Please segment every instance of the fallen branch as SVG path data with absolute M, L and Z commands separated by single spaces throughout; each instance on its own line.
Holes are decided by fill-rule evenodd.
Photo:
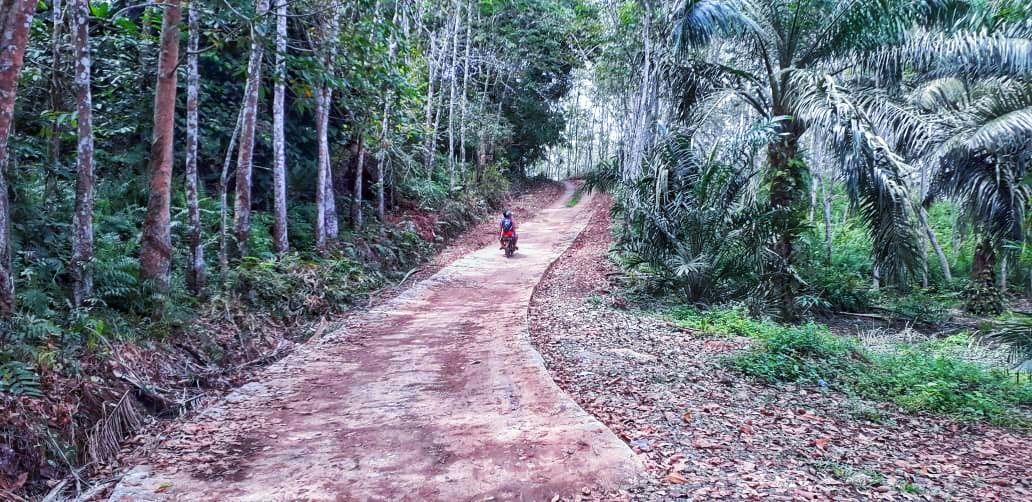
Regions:
M 368 297 L 367 307 L 371 306 L 377 295 L 389 289 L 397 288 L 401 286 L 405 281 L 415 273 L 423 269 L 418 267 L 412 269 L 397 283 L 393 285 L 386 286 L 370 293 Z

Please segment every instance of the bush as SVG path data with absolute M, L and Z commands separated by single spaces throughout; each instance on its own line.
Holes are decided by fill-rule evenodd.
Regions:
M 227 278 L 227 288 L 233 297 L 251 309 L 268 312 L 275 318 L 291 320 L 306 316 L 318 315 L 341 310 L 354 302 L 356 298 L 379 286 L 384 280 L 382 274 L 370 270 L 350 257 L 339 255 L 317 260 L 307 260 L 297 254 L 290 254 L 282 257 L 266 260 L 251 257 L 243 259 L 238 267 L 230 271 Z

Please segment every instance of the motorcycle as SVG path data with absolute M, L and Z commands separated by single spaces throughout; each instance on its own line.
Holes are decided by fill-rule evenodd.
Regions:
M 511 258 L 513 256 L 516 249 L 516 239 L 514 234 L 510 232 L 505 232 L 502 237 L 502 242 L 504 249 L 504 253 L 507 258 Z

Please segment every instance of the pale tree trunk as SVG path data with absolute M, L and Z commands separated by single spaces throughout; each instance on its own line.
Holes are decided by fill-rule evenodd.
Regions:
M 833 244 L 832 233 L 832 207 L 830 193 L 830 188 L 822 175 L 819 179 L 821 195 L 822 199 L 823 211 L 826 257 L 829 263 L 832 259 Z
M 1001 260 L 1000 272 L 998 280 L 998 286 L 1001 292 L 1006 293 L 1007 291 L 1008 277 L 1008 261 L 1005 255 Z
M 57 174 L 60 170 L 61 144 L 61 137 L 63 129 L 56 114 L 63 108 L 62 104 L 64 92 L 63 86 L 64 76 L 62 70 L 62 52 L 61 47 L 63 19 L 62 4 L 61 0 L 53 0 L 51 7 L 52 35 L 52 66 L 50 86 L 50 109 L 56 115 L 51 125 L 50 135 L 49 168 L 45 170 L 45 180 L 44 200 L 50 200 L 56 190 Z
M 92 291 L 93 226 L 92 221 L 94 190 L 94 146 L 92 124 L 91 65 L 89 39 L 89 9 L 87 0 L 73 0 L 70 4 L 76 63 L 74 83 L 77 105 L 77 161 L 75 203 L 72 226 L 72 255 L 69 263 L 72 276 L 73 304 L 79 307 Z
M 381 127 L 380 148 L 379 157 L 377 163 L 377 217 L 381 223 L 385 221 L 385 169 L 388 157 L 389 120 L 393 98 L 393 90 L 388 88 L 384 101 L 383 114 Z M 388 67 L 393 68 L 397 51 L 397 41 L 395 32 L 397 28 L 399 9 L 398 3 L 395 3 L 391 24 L 391 34 L 389 40 Z
M 179 22 L 181 17 L 180 0 L 168 0 L 164 5 L 157 79 L 155 90 L 153 138 L 151 147 L 149 197 L 147 211 L 142 230 L 142 239 L 140 259 L 140 274 L 142 279 L 153 281 L 161 291 L 168 287 L 172 251 L 170 231 L 170 198 L 172 175 L 176 90 L 179 47 Z
M 352 227 L 358 229 L 362 227 L 363 223 L 362 201 L 363 197 L 363 184 L 364 166 L 365 150 L 363 133 L 359 130 L 357 141 L 357 158 L 353 191 L 351 218 Z
M 478 186 L 482 183 L 483 172 L 487 162 L 487 146 L 486 142 L 484 122 L 481 122 L 481 126 L 478 129 L 478 137 L 477 154 L 474 175 L 474 183 Z M 486 109 L 485 104 L 489 86 L 489 78 L 485 74 L 484 81 L 484 86 L 480 98 L 478 106 L 479 113 L 483 120 L 486 119 Z
M 219 183 L 220 200 L 219 255 L 220 271 L 224 277 L 228 269 L 228 256 L 229 252 L 228 247 L 228 184 L 231 171 L 230 170 L 233 155 L 240 132 L 243 117 L 242 108 L 238 113 L 237 121 L 228 146 L 222 167 Z
M 206 272 L 199 205 L 199 186 L 197 164 L 199 141 L 198 93 L 199 83 L 198 55 L 199 35 L 199 14 L 196 4 L 198 0 L 190 0 L 188 7 L 187 89 L 186 151 L 185 168 L 186 196 L 188 209 L 190 260 L 187 269 L 186 280 L 188 288 L 196 294 L 200 294 L 206 286 Z
M 328 136 L 328 125 L 329 109 L 332 96 L 332 91 L 328 88 L 323 88 L 318 91 L 316 102 L 316 112 L 318 144 L 318 175 L 316 191 L 317 212 L 316 233 L 316 247 L 321 250 L 325 249 L 328 242 L 336 237 L 331 231 L 330 225 L 336 226 L 336 212 L 331 169 Z
M 276 80 L 274 92 L 273 111 L 273 134 L 274 164 L 273 168 L 274 188 L 274 213 L 273 248 L 278 253 L 286 253 L 289 247 L 287 209 L 285 137 L 284 121 L 287 39 L 287 6 L 288 0 L 276 0 L 276 60 L 275 64 Z
M 324 192 L 326 196 L 326 237 L 331 241 L 335 242 L 341 233 L 340 220 L 337 216 L 336 211 L 336 191 L 333 186 L 333 165 L 330 161 L 329 152 L 327 149 L 326 160 L 326 188 Z M 329 108 L 327 105 L 326 114 L 322 121 L 326 124 L 326 129 L 329 130 Z M 325 101 L 330 102 L 329 97 Z
M 930 226 L 927 220 L 927 213 L 924 207 L 919 207 L 918 212 L 921 224 L 925 231 L 927 236 L 940 263 L 945 279 L 947 283 L 952 282 L 952 275 L 948 259 L 945 254 L 933 230 Z
M 333 91 L 325 80 L 318 91 L 316 103 L 316 112 L 318 144 L 318 176 L 316 194 L 318 212 L 316 230 L 316 248 L 324 251 L 328 243 L 336 240 L 339 232 L 331 159 L 328 136 L 329 116 L 332 106 Z M 336 68 L 337 48 L 339 41 L 339 14 L 334 10 L 321 26 L 322 37 L 319 41 L 323 46 L 315 48 L 321 53 L 321 62 L 323 70 L 328 75 L 332 75 Z
M 18 81 L 28 41 L 28 35 L 37 2 L 33 0 L 0 0 L 0 318 L 10 317 L 15 311 L 15 291 L 10 232 L 10 211 L 9 207 L 7 173 L 10 157 L 8 146 L 14 115 L 14 108 Z
M 262 32 L 258 27 L 264 20 L 269 8 L 269 0 L 256 0 L 255 7 L 257 18 L 251 28 L 251 52 L 248 68 L 248 77 L 245 89 L 242 124 L 240 136 L 240 146 L 236 169 L 236 195 L 234 203 L 234 234 L 236 245 L 236 255 L 242 257 L 248 254 L 247 246 L 251 228 L 251 189 L 252 182 L 254 142 L 257 117 L 257 105 L 259 90 L 261 83 L 261 71 L 264 47 L 260 38 Z
M 431 37 L 431 43 L 430 52 L 427 57 L 428 73 L 428 80 L 427 93 L 425 107 L 425 114 L 427 135 L 425 139 L 424 154 L 424 165 L 427 175 L 427 179 L 432 179 L 434 154 L 434 139 L 436 135 L 436 131 L 434 123 L 434 108 L 433 104 L 434 100 L 434 83 L 436 76 L 436 65 L 434 60 L 434 56 L 437 49 L 436 38 Z
M 453 191 L 455 187 L 456 170 L 454 148 L 455 150 L 454 123 L 455 102 L 457 98 L 457 88 L 456 84 L 457 74 L 458 32 L 459 31 L 461 15 L 461 5 L 457 0 L 455 3 L 455 21 L 452 33 L 452 48 L 449 78 L 450 92 L 448 116 L 448 158 L 449 190 Z
M 466 180 L 466 137 L 467 103 L 470 61 L 470 54 L 472 23 L 471 10 L 472 12 L 472 3 L 467 1 L 466 12 L 466 32 L 464 52 L 462 95 L 459 126 L 460 136 L 459 144 L 460 160 L 460 166 L 463 170 L 462 178 Z

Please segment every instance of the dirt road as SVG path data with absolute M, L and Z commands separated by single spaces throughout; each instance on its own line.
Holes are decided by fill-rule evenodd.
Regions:
M 550 500 L 554 495 L 605 494 L 639 475 L 641 466 L 629 448 L 555 386 L 528 340 L 527 307 L 534 289 L 551 263 L 570 245 L 589 220 L 589 196 L 571 209 L 564 206 L 574 187 L 567 182 L 565 197 L 520 229 L 520 250 L 509 260 L 494 245 L 469 254 L 390 301 L 365 314 L 352 317 L 346 328 L 323 334 L 267 370 L 262 376 L 187 422 L 151 455 L 151 463 L 133 468 L 112 493 L 111 500 L 491 500 Z

